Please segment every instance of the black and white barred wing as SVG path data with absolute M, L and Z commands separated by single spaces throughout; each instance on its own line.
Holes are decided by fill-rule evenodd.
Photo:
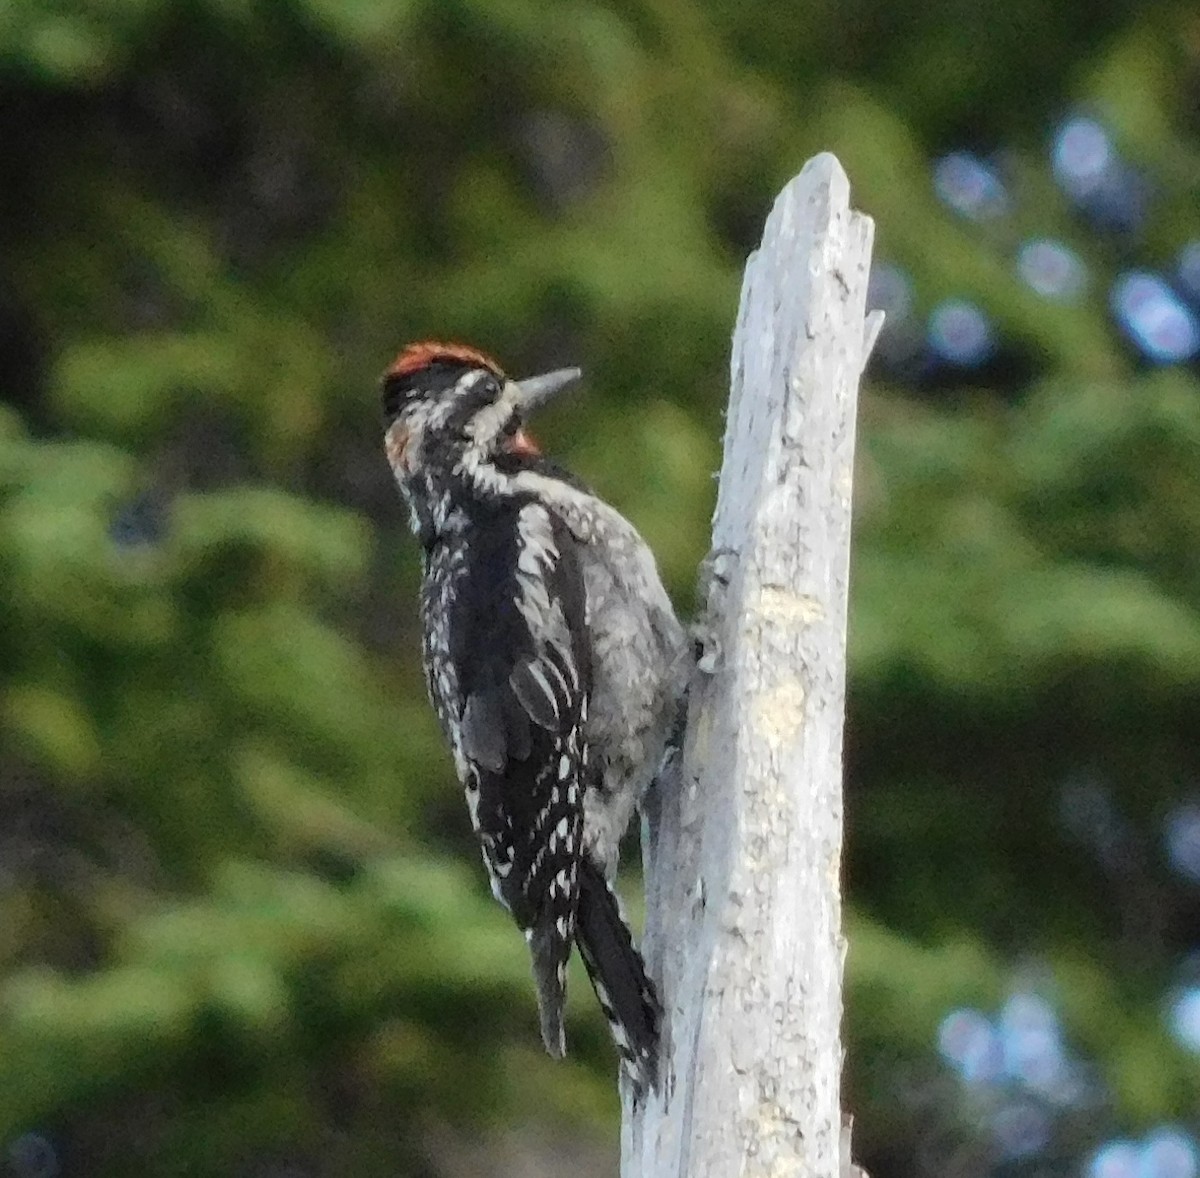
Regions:
M 572 536 L 548 510 L 534 502 L 508 508 L 481 528 L 464 591 L 455 595 L 457 648 L 451 652 L 463 700 L 459 756 L 474 820 L 496 896 L 509 908 L 529 942 L 546 1050 L 557 1057 L 565 1053 L 564 1013 L 566 970 L 576 926 L 586 753 L 581 734 L 590 688 L 590 656 L 586 636 L 583 580 Z

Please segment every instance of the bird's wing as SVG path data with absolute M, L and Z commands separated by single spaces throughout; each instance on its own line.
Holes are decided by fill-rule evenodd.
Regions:
M 475 541 L 471 566 L 451 609 L 455 610 L 451 655 L 464 704 L 460 728 L 468 790 L 476 790 L 475 820 L 497 896 L 508 906 L 530 942 L 546 1047 L 555 1055 L 565 1048 L 562 1024 L 566 966 L 575 929 L 583 810 L 583 781 L 587 754 L 581 733 L 592 681 L 584 586 L 576 540 L 550 510 L 537 503 L 524 503 L 483 522 Z

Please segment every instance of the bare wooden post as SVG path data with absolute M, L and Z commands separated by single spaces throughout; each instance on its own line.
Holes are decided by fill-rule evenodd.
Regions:
M 625 1091 L 623 1178 L 839 1178 L 850 1172 L 840 1108 L 842 939 L 840 930 L 841 780 L 845 630 L 856 391 L 881 315 L 864 316 L 873 223 L 850 209 L 848 179 L 832 154 L 814 157 L 779 196 L 745 274 L 732 358 L 732 388 L 701 635 L 706 649 L 691 690 L 683 758 L 646 802 L 647 892 L 646 950 L 652 973 L 662 981 L 666 1041 L 662 1090 L 637 1107 Z

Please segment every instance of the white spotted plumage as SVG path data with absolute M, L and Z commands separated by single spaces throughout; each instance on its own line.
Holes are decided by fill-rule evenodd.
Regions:
M 522 927 L 533 955 L 544 1041 L 553 1055 L 563 1053 L 566 961 L 575 941 L 625 1062 L 639 1082 L 653 1082 L 659 1018 L 657 999 L 611 887 L 623 834 L 661 759 L 687 672 L 687 645 L 647 547 L 625 518 L 532 450 L 523 434 L 524 407 L 544 397 L 549 377 L 518 385 L 482 354 L 458 345 L 422 344 L 406 348 L 384 378 L 387 452 L 426 555 L 421 606 L 429 693 L 445 730 L 495 893 Z

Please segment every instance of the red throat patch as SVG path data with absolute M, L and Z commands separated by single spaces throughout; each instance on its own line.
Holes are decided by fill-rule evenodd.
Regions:
M 386 372 L 386 377 L 398 377 L 407 376 L 438 363 L 455 363 L 486 368 L 502 379 L 504 374 L 496 361 L 485 353 L 467 345 L 434 341 L 421 341 L 407 345 Z
M 522 427 L 517 430 L 508 441 L 504 448 L 509 453 L 522 457 L 532 458 L 541 456 L 542 452 L 538 445 L 526 429 Z

